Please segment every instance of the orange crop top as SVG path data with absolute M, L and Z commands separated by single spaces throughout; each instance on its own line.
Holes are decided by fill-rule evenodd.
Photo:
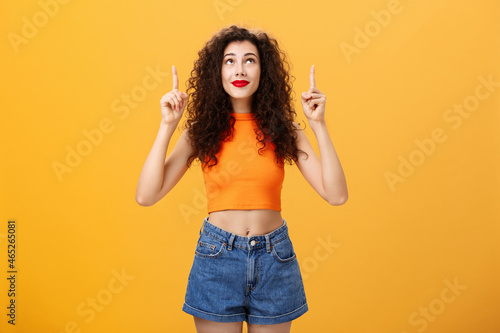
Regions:
M 260 155 L 258 151 L 263 145 L 257 139 L 254 130 L 258 129 L 253 113 L 230 113 L 235 119 L 233 140 L 221 142 L 221 147 L 216 156 L 218 160 L 216 166 L 202 168 L 207 197 L 207 205 L 208 213 L 215 211 L 231 209 L 243 210 L 258 209 L 269 209 L 281 211 L 281 191 L 284 178 L 284 164 L 278 165 L 275 160 L 274 144 L 266 141 L 266 147 L 262 150 Z M 229 136 L 226 140 L 230 140 Z

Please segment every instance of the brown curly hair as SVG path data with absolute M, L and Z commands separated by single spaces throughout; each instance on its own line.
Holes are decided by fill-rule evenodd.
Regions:
M 193 146 L 194 151 L 187 161 L 187 167 L 191 165 L 192 161 L 197 158 L 210 168 L 218 163 L 216 155 L 220 149 L 221 141 L 233 137 L 235 119 L 230 115 L 232 108 L 229 95 L 225 91 L 222 84 L 221 70 L 223 59 L 223 53 L 227 45 L 234 41 L 249 41 L 257 47 L 261 61 L 261 72 L 258 89 L 253 95 L 251 109 L 260 132 L 256 131 L 256 139 L 264 145 L 259 150 L 259 154 L 268 141 L 274 149 L 277 164 L 283 165 L 285 160 L 291 165 L 293 161 L 297 161 L 298 153 L 303 151 L 298 149 L 295 142 L 297 135 L 293 122 L 296 113 L 293 108 L 292 99 L 293 88 L 290 78 L 296 79 L 289 74 L 290 65 L 284 52 L 280 50 L 277 40 L 270 37 L 263 31 L 231 25 L 217 32 L 198 53 L 199 57 L 195 62 L 188 83 L 187 93 L 191 98 L 186 107 L 187 111 L 187 120 L 184 127 L 188 129 L 188 136 Z M 212 164 L 208 165 L 211 160 Z

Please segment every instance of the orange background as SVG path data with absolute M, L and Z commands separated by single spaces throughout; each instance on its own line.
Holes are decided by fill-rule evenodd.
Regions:
M 183 92 L 198 51 L 217 30 L 234 23 L 265 30 L 276 37 L 292 63 L 298 121 L 305 121 L 299 98 L 309 87 L 309 68 L 315 64 L 317 87 L 327 96 L 326 121 L 348 182 L 349 200 L 344 206 L 330 206 L 316 194 L 295 166 L 287 166 L 282 198 L 283 216 L 287 221 L 304 277 L 309 311 L 292 324 L 292 332 L 415 333 L 490 333 L 499 332 L 499 175 L 500 3 L 496 1 L 368 1 L 346 2 L 312 1 L 301 2 L 230 0 L 200 1 L 137 1 L 117 2 L 44 0 L 2 3 L 1 46 L 2 135 L 0 257 L 1 332 L 51 333 L 72 332 L 195 332 L 192 316 L 181 311 L 199 229 L 206 212 L 204 185 L 199 164 L 195 164 L 168 195 L 152 207 L 139 207 L 134 198 L 139 174 L 159 129 L 161 96 L 172 89 L 171 65 L 176 65 Z M 7 325 L 7 220 L 17 220 L 16 326 Z M 308 126 L 306 133 L 318 153 L 314 135 Z M 180 130 L 173 136 L 169 153 L 180 134 Z

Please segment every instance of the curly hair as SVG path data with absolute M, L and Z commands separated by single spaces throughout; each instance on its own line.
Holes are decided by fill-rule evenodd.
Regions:
M 198 158 L 202 163 L 203 168 L 208 165 L 209 169 L 218 163 L 216 155 L 220 149 L 222 141 L 233 137 L 235 117 L 231 116 L 232 108 L 229 95 L 223 89 L 221 73 L 223 58 L 223 53 L 227 45 L 234 41 L 249 41 L 257 47 L 261 61 L 261 73 L 258 87 L 254 94 L 251 107 L 257 125 L 260 131 L 256 131 L 256 139 L 263 145 L 259 150 L 259 155 L 269 142 L 274 149 L 277 164 L 282 166 L 286 160 L 290 165 L 298 160 L 298 153 L 303 151 L 298 149 L 295 142 L 297 135 L 293 121 L 296 114 L 291 100 L 293 91 L 290 77 L 295 78 L 289 74 L 290 67 L 284 52 L 280 50 L 277 40 L 270 37 L 265 32 L 255 29 L 251 30 L 233 25 L 217 32 L 198 53 L 199 57 L 195 62 L 188 83 L 187 94 L 192 97 L 186 106 L 187 112 L 187 120 L 184 127 L 188 129 L 188 136 L 193 146 L 193 152 L 187 161 L 188 168 L 194 159 Z

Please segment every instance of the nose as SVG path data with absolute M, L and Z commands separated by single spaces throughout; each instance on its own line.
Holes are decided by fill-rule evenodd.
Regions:
M 236 71 L 236 76 L 240 76 L 238 75 L 244 76 L 245 74 L 243 67 L 243 65 L 241 63 L 237 66 Z

